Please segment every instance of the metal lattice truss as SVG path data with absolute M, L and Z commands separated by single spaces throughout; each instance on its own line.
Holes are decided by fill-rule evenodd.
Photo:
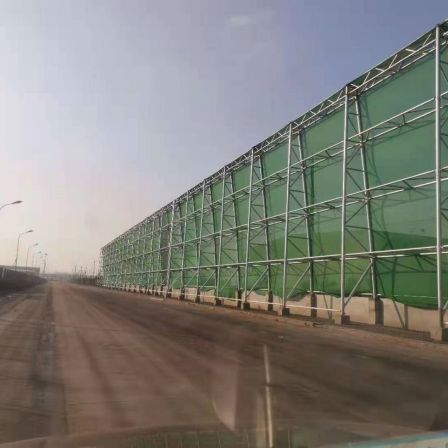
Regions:
M 259 300 L 260 291 L 264 292 L 281 307 L 295 306 L 316 309 L 317 305 L 304 306 L 294 299 L 299 295 L 325 293 L 315 285 L 317 269 L 326 264 L 333 279 L 338 277 L 340 306 L 332 310 L 345 314 L 347 304 L 359 291 L 361 285 L 368 284 L 367 296 L 378 297 L 378 264 L 383 260 L 412 256 L 430 263 L 434 267 L 440 323 L 444 327 L 444 312 L 447 306 L 443 290 L 443 257 L 448 251 L 442 235 L 447 219 L 448 181 L 448 70 L 446 53 L 448 28 L 446 21 L 386 60 L 203 181 L 102 248 L 103 285 L 111 287 L 137 286 L 166 294 L 177 288 L 184 295 L 240 300 L 244 303 Z M 426 195 L 434 190 L 435 237 L 429 244 L 383 249 L 375 246 L 375 233 L 372 223 L 372 202 L 380 198 L 394 198 L 404 194 Z M 369 182 L 368 158 L 373 146 L 402 131 L 416 128 L 429 119 L 433 130 L 428 156 L 435 160 L 433 168 L 384 182 Z M 364 97 L 427 59 L 433 61 L 434 94 L 420 103 L 391 114 L 388 118 L 371 124 L 362 111 Z M 314 151 L 306 150 L 306 131 L 340 113 L 343 130 L 340 141 Z M 310 192 L 311 184 L 307 179 L 334 162 L 341 167 L 341 190 L 321 201 Z M 313 223 L 323 221 L 331 214 L 339 223 L 339 242 L 333 253 L 323 250 L 319 254 Z M 274 150 L 284 145 L 287 162 L 278 169 L 266 170 L 266 160 Z M 284 206 L 278 213 L 274 211 L 272 190 L 282 191 Z M 351 272 L 351 283 L 347 284 L 347 270 L 351 262 L 357 262 L 355 273 Z M 237 174 L 245 170 L 247 183 L 239 183 Z M 360 231 L 367 238 L 359 238 Z

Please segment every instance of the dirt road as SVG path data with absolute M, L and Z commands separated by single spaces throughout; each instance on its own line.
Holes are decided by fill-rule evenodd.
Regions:
M 303 441 L 312 445 L 324 443 L 384 437 L 448 428 L 448 346 L 345 328 L 326 326 L 311 327 L 300 322 L 209 306 L 193 304 L 95 288 L 55 283 L 41 286 L 22 294 L 0 298 L 0 443 L 57 434 L 103 433 L 128 428 L 148 428 L 181 426 L 193 429 L 210 428 L 232 429 L 237 428 L 294 429 Z

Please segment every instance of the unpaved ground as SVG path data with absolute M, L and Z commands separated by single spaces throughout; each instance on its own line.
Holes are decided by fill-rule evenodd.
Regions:
M 270 394 L 274 429 L 295 428 L 303 440 L 313 445 L 332 442 L 383 437 L 448 428 L 448 346 L 433 343 L 328 326 L 310 327 L 297 322 L 208 306 L 159 300 L 145 296 L 80 286 L 55 283 L 38 287 L 26 293 L 0 299 L 0 443 L 56 434 L 105 433 L 121 429 L 181 426 L 188 428 L 264 428 L 268 427 L 267 398 Z M 266 385 L 266 363 L 270 372 L 270 386 Z

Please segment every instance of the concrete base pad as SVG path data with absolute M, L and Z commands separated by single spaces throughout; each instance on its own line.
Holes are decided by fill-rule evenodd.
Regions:
M 448 342 L 448 328 L 435 328 L 430 331 L 430 335 L 433 340 L 443 342 Z
M 350 324 L 350 316 L 348 315 L 341 315 L 339 314 L 334 317 L 334 323 L 337 325 L 346 325 Z
M 288 316 L 290 315 L 290 311 L 289 308 L 284 308 L 280 307 L 277 311 L 277 314 L 280 316 Z

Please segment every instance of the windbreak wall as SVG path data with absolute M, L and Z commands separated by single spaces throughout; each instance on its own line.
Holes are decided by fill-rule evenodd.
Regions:
M 382 63 L 203 182 L 116 239 L 102 249 L 104 284 L 112 287 L 133 286 L 170 293 L 176 289 L 186 296 L 232 299 L 248 302 L 264 301 L 284 307 L 297 305 L 305 296 L 327 295 L 342 299 L 340 309 L 343 314 L 346 302 L 361 296 L 390 298 L 402 303 L 423 308 L 443 308 L 448 285 L 446 252 L 448 233 L 446 222 L 448 155 L 448 85 L 446 24 L 443 24 Z

